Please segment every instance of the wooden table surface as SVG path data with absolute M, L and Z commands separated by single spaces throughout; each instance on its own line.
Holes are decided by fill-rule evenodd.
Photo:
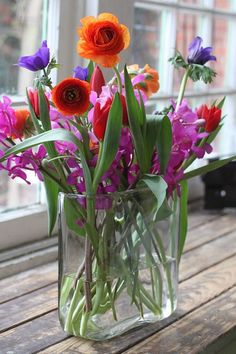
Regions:
M 65 353 L 108 354 L 115 353 L 136 354 L 140 353 L 151 354 L 188 354 L 199 353 L 236 354 L 236 210 L 211 213 L 202 210 L 191 213 L 189 217 L 189 228 L 188 239 L 182 259 L 180 269 L 179 301 L 177 311 L 169 318 L 159 323 L 147 325 L 109 341 L 95 342 L 67 336 L 60 327 L 57 317 L 57 263 L 52 263 L 23 272 L 0 281 L 0 354 L 11 354 L 46 353 L 50 354 Z

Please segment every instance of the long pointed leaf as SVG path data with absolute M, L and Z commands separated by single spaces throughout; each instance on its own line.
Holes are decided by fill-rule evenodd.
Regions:
M 56 130 L 51 130 L 37 135 L 29 138 L 7 150 L 4 155 L 0 160 L 0 161 L 4 161 L 6 158 L 13 154 L 17 154 L 25 150 L 37 145 L 44 144 L 48 142 L 57 141 L 66 141 L 74 143 L 79 149 L 83 147 L 82 146 L 81 142 L 74 136 L 74 134 L 66 130 L 62 129 L 54 129 Z
M 43 131 L 43 130 L 35 113 L 30 100 L 29 97 L 28 92 L 26 89 L 26 94 L 29 108 L 31 117 L 35 128 L 38 133 L 42 133 Z
M 95 189 L 96 189 L 99 182 L 104 173 L 108 170 L 114 159 L 117 152 L 119 146 L 121 130 L 122 126 L 122 108 L 120 98 L 117 92 L 113 101 L 109 114 L 105 133 L 104 140 L 100 147 L 101 150 L 98 162 L 95 170 L 94 177 L 94 181 L 93 185 Z
M 184 175 L 183 179 L 187 179 L 204 174 L 211 171 L 215 170 L 225 165 L 231 161 L 236 160 L 236 155 L 232 156 L 232 157 L 220 160 L 214 161 L 205 166 L 195 169 L 184 174 Z
M 137 157 L 140 167 L 141 172 L 144 173 L 148 172 L 148 165 L 147 158 L 145 154 L 145 150 L 144 139 L 142 133 L 142 123 L 143 117 L 141 109 L 135 96 L 133 88 L 126 66 L 125 66 L 124 70 L 125 86 L 126 98 L 126 102 L 128 114 L 129 124 L 131 131 Z
M 159 160 L 160 162 L 160 170 L 161 174 L 164 174 L 168 163 L 172 146 L 172 128 L 170 120 L 167 116 L 164 116 L 162 120 L 160 122 L 159 120 L 160 128 L 158 134 L 157 147 Z
M 48 106 L 45 95 L 44 91 L 41 85 L 40 85 L 38 89 L 39 106 L 40 116 L 40 120 L 42 123 L 43 127 L 45 131 L 50 130 L 51 130 L 51 121 L 50 119 Z

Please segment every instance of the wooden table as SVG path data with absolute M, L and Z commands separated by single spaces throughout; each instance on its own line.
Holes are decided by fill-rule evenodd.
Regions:
M 23 272 L 0 281 L 0 354 L 11 354 L 46 353 L 54 354 L 61 353 L 83 353 L 92 354 L 99 353 L 106 354 L 115 353 L 136 354 L 140 353 L 151 354 L 188 354 L 199 353 L 236 354 L 236 210 L 230 210 L 223 213 L 211 213 L 204 211 L 190 213 L 189 221 L 189 233 L 184 255 L 181 262 L 180 271 L 179 302 L 177 311 L 169 318 L 160 323 L 148 325 L 109 341 L 101 342 L 94 342 L 68 336 L 61 330 L 57 317 L 57 266 L 55 262 Z

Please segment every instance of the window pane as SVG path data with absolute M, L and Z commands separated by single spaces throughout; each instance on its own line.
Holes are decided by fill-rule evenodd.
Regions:
M 180 3 L 183 3 L 189 5 L 198 5 L 198 6 L 203 4 L 204 0 L 179 0 Z
M 159 61 L 160 39 L 161 17 L 161 12 L 157 10 L 153 10 L 140 8 L 136 7 L 134 11 L 134 23 L 132 45 L 132 58 L 131 62 L 139 64 L 140 66 L 144 66 L 147 63 L 154 68 L 158 67 Z
M 20 208 L 34 204 L 39 202 L 39 187 L 38 180 L 34 176 L 29 174 L 28 179 L 30 181 L 31 185 L 26 184 L 23 180 L 19 179 L 14 180 L 10 179 L 6 172 L 2 171 L 1 170 L 0 189 L 0 212 L 12 209 Z
M 46 37 L 46 24 L 48 0 L 0 0 L 0 40 L 1 44 L 0 59 L 0 95 L 4 94 L 13 96 L 14 102 L 14 95 L 25 95 L 25 87 L 33 85 L 34 73 L 14 65 L 17 61 L 19 56 L 24 55 L 33 54 L 40 45 L 42 39 Z M 35 176 L 29 173 L 28 179 L 32 185 L 29 185 L 17 177 L 14 181 L 8 177 L 7 172 L 1 171 L 0 186 L 0 211 L 28 206 L 39 202 L 39 185 Z
M 228 86 L 227 79 L 227 72 L 231 70 L 230 66 L 228 65 L 229 55 L 230 55 L 229 50 L 230 50 L 228 40 L 231 23 L 232 21 L 227 20 L 223 18 L 216 17 L 213 19 L 212 32 L 213 35 L 212 46 L 214 49 L 214 54 L 218 60 L 212 63 L 212 68 L 218 73 L 214 80 L 212 87 L 219 88 L 226 87 Z M 231 37 L 231 43 L 234 45 Z
M 234 0 L 214 0 L 214 8 L 216 8 L 224 10 L 230 10 L 232 6 L 231 5 L 233 1 L 234 3 Z
M 4 93 L 14 95 L 19 94 L 24 95 L 26 86 L 32 85 L 32 82 L 34 74 L 32 72 L 18 68 L 15 64 L 19 56 L 31 54 L 35 52 L 39 46 L 43 35 L 46 36 L 45 27 L 43 24 L 47 14 L 47 0 L 0 0 L 0 41 L 1 45 L 0 60 L 0 94 Z
M 188 48 L 189 44 L 198 33 L 199 21 L 199 16 L 195 14 L 187 13 L 182 11 L 178 11 L 177 16 L 177 20 L 176 43 L 176 49 L 182 54 L 185 59 L 188 55 Z M 183 74 L 183 70 L 175 70 L 173 84 L 173 88 L 176 93 L 179 89 Z M 194 86 L 193 82 L 189 80 L 186 90 L 193 90 Z

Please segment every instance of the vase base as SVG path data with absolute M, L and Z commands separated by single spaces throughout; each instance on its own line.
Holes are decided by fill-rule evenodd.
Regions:
M 82 335 L 76 331 L 69 331 L 64 328 L 64 331 L 71 335 L 81 337 L 92 340 L 99 341 L 109 340 L 110 339 L 132 330 L 134 330 L 144 325 L 158 322 L 170 316 L 175 310 L 177 306 L 177 301 L 176 299 L 172 305 L 171 305 L 169 300 L 164 309 L 162 309 L 162 313 L 158 315 L 154 315 L 153 313 L 148 312 L 143 315 L 143 317 L 137 317 L 137 314 L 129 318 L 124 319 L 121 321 L 112 321 L 109 326 L 101 328 L 101 321 L 100 316 L 94 316 L 93 320 L 90 323 L 89 327 L 86 332 L 86 335 Z

